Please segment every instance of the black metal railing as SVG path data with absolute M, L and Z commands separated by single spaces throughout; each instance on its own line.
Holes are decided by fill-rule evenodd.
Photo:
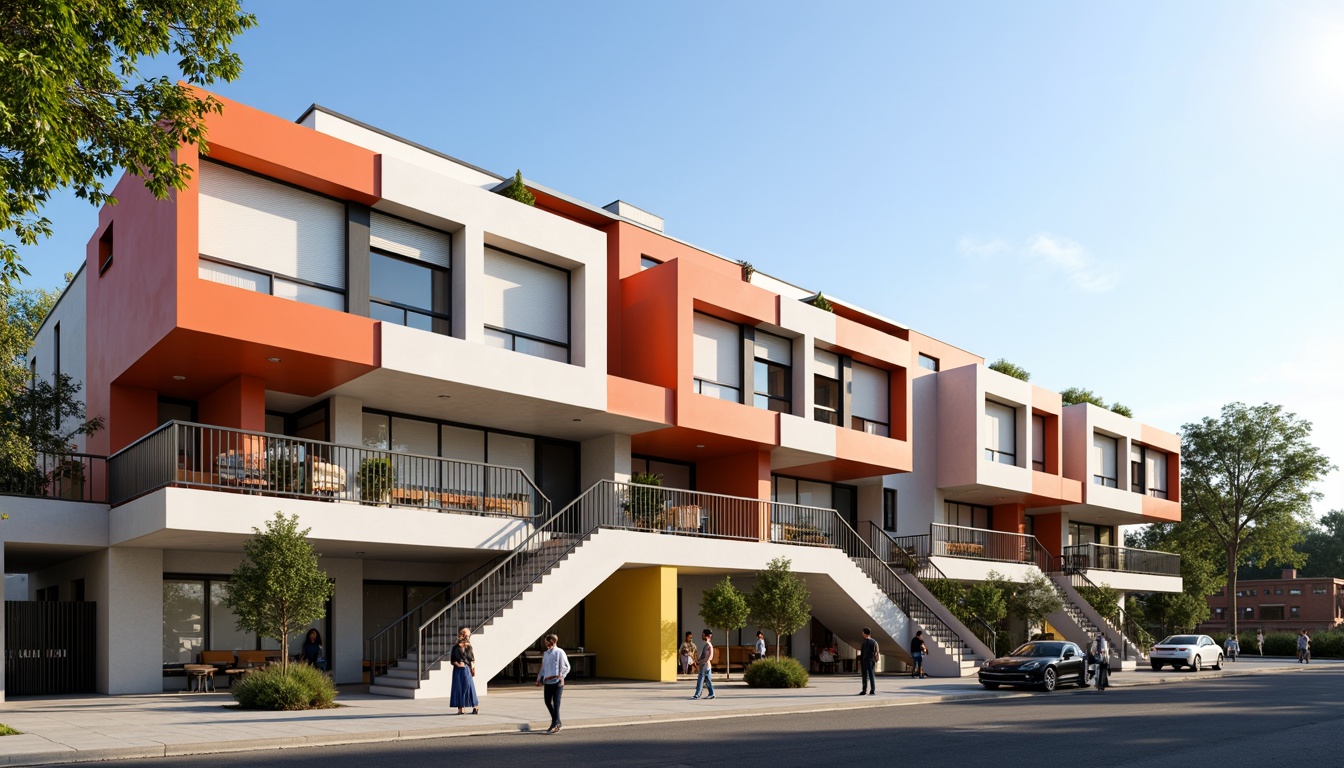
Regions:
M 1094 484 L 1112 488 L 1118 488 L 1118 482 L 1117 478 L 1100 475 L 1093 475 L 1093 482 Z
M 1149 650 L 1155 641 L 1150 633 L 1127 615 L 1119 611 L 1112 615 L 1106 615 L 1094 605 L 1091 606 L 1103 620 L 1122 640 L 1122 646 L 1119 650 L 1122 660 L 1129 659 L 1129 645 L 1135 647 L 1141 656 L 1147 656 Z M 1089 579 L 1085 573 L 1071 566 L 1070 561 L 1066 557 L 1061 559 L 1062 571 L 1075 591 L 1086 601 L 1086 591 L 1101 589 L 1098 585 Z
M 1047 553 L 1034 536 L 991 530 L 933 523 L 931 527 L 931 555 L 1008 562 L 1035 564 L 1045 573 L 1053 571 L 1053 558 Z
M 419 680 L 451 650 L 461 626 L 477 631 L 544 576 L 599 529 L 607 528 L 656 532 L 661 534 L 749 540 L 761 540 L 763 530 L 781 509 L 801 519 L 823 522 L 822 511 L 838 519 L 834 511 L 732 496 L 603 480 L 593 485 L 577 499 L 542 522 L 512 552 L 449 603 L 419 625 L 414 649 Z
M 1066 570 L 1088 570 L 1093 569 L 1170 576 L 1180 576 L 1180 554 L 1091 543 L 1064 547 L 1062 558 Z
M 835 520 L 848 532 L 837 532 L 836 539 L 842 548 L 904 613 L 940 645 L 952 652 L 967 653 L 968 647 L 964 640 L 937 615 L 935 611 L 899 579 L 893 568 L 909 563 L 910 551 L 897 543 L 898 538 L 919 538 L 915 537 L 893 537 L 884 530 L 869 521 L 869 541 L 865 542 L 836 514 Z
M 92 454 L 73 452 L 52 453 L 24 451 L 20 450 L 4 458 L 0 463 L 0 494 L 29 497 L 105 503 L 108 498 L 105 492 L 106 458 Z
M 1147 494 L 1159 499 L 1168 499 L 1168 492 L 1166 489 L 1151 488 L 1147 489 Z
M 550 515 L 550 502 L 523 469 L 353 446 L 173 420 L 108 458 L 109 496 L 113 506 L 166 486 L 201 488 L 324 500 L 346 499 L 371 504 L 391 504 L 490 515 L 542 519 Z
M 476 582 L 503 559 L 503 555 L 491 559 L 481 566 L 430 596 L 366 641 L 364 657 L 370 667 L 370 681 L 393 663 L 411 651 L 418 638 L 418 628 L 428 616 L 445 606 L 457 595 Z

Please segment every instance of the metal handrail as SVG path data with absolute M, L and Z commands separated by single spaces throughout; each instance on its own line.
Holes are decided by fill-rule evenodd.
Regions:
M 889 564 L 899 561 L 895 550 L 899 550 L 901 558 L 908 557 L 908 553 L 897 545 L 895 538 L 869 520 L 871 543 L 866 543 L 836 514 L 836 519 L 853 534 L 859 545 L 845 551 L 883 590 L 886 595 L 908 616 L 915 621 L 940 643 L 952 649 L 952 644 L 956 643 L 963 651 L 966 647 L 965 641 L 950 627 L 939 618 L 936 613 L 921 597 L 901 581 Z M 868 565 L 872 557 L 881 565 L 881 569 Z
M 502 559 L 503 555 L 490 560 L 427 598 L 366 641 L 366 654 L 370 667 L 370 679 L 376 676 L 376 670 L 380 667 L 386 667 L 410 650 L 409 639 L 422 621 L 426 609 L 442 598 L 445 604 L 453 594 L 460 594 L 464 584 L 473 584 L 480 579 L 482 572 L 497 566 Z
M 991 651 L 995 656 L 999 656 L 997 641 L 998 632 L 989 622 L 978 616 L 972 616 L 972 620 L 970 628 L 977 636 Z
M 536 526 L 532 533 L 492 569 L 418 627 L 417 649 L 417 679 L 424 680 L 429 667 L 439 662 L 450 650 L 458 628 L 466 626 L 476 631 L 490 621 L 599 529 L 606 528 L 655 532 L 663 534 L 746 540 L 760 540 L 760 523 L 771 518 L 776 510 L 808 514 L 823 511 L 818 508 L 709 493 L 603 480 L 590 487 L 581 496 Z
M 1053 559 L 1033 535 L 935 523 L 931 525 L 931 555 L 986 560 L 1035 564 L 1045 573 L 1053 571 Z
M 1134 573 L 1174 576 L 1180 576 L 1180 555 L 1175 553 L 1091 543 L 1063 547 L 1064 561 L 1072 568 L 1087 568 Z
M 105 503 L 105 484 L 96 482 L 101 478 L 94 468 L 107 460 L 103 456 L 72 451 L 53 453 L 38 451 L 25 452 L 19 451 L 0 463 L 0 495 Z
M 1146 656 L 1154 641 L 1153 636 L 1122 612 L 1118 617 L 1106 616 L 1098 610 L 1097 615 L 1122 639 L 1121 660 L 1128 660 L 1128 646 L 1133 645 L 1139 652 L 1141 656 Z M 1071 566 L 1067 559 L 1061 558 L 1061 572 L 1069 576 L 1071 585 L 1076 592 L 1080 587 L 1099 589 L 1099 585 L 1094 582 L 1081 570 Z
M 524 470 L 513 467 L 332 443 L 261 432 L 172 420 L 109 457 L 109 496 L 114 506 L 166 486 L 192 487 L 321 500 L 352 498 L 370 504 L 386 503 L 510 517 L 542 519 L 550 515 L 551 502 Z

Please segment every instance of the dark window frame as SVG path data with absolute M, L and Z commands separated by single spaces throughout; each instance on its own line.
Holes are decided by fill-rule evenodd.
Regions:
M 898 531 L 898 494 L 897 489 L 891 488 L 883 488 L 883 529 L 887 531 Z
M 538 264 L 564 273 L 566 277 L 565 299 L 566 303 L 566 337 L 570 340 L 564 343 L 554 340 L 483 323 L 484 328 L 511 336 L 509 350 L 517 352 L 516 341 L 518 337 L 563 348 L 565 352 L 564 364 L 572 364 L 573 322 L 573 274 L 572 270 L 512 251 L 486 242 L 483 247 L 514 257 Z
M 452 327 L 452 270 L 426 261 L 407 257 L 381 248 L 369 247 L 369 287 L 370 317 L 373 304 L 400 310 L 403 315 L 402 326 L 411 327 L 406 321 L 407 314 L 411 312 L 430 317 L 432 332 L 441 335 L 451 335 Z M 374 255 L 427 270 L 430 274 L 431 290 L 431 308 L 423 308 L 375 296 L 373 290 Z
M 751 406 L 779 413 L 792 414 L 792 382 L 793 366 L 779 363 L 763 358 L 755 356 L 755 328 L 749 328 L 750 334 L 743 333 L 743 344 L 748 347 L 753 365 L 751 386 L 753 397 Z M 770 372 L 772 367 L 783 371 L 783 394 L 775 394 L 769 391 Z M 762 391 L 761 383 L 757 381 L 756 368 L 759 364 L 766 367 L 765 391 Z M 765 398 L 765 405 L 758 404 L 757 398 Z M 775 403 L 782 404 L 780 408 L 770 407 Z M 794 340 L 771 334 L 790 342 Z
M 940 371 L 940 359 L 921 353 L 917 353 L 917 361 L 918 367 L 935 372 Z
M 337 310 L 327 307 L 298 300 L 293 300 L 283 297 L 278 297 L 274 292 L 276 279 L 296 284 L 318 289 L 345 297 L 347 291 L 329 285 L 283 274 L 259 269 L 250 265 L 245 265 L 204 254 L 198 253 L 198 261 L 206 261 L 253 274 L 267 278 L 270 282 L 270 293 L 263 293 L 257 290 L 252 292 L 310 306 L 344 312 L 344 310 Z M 198 272 L 198 279 L 213 282 L 205 278 L 200 278 Z

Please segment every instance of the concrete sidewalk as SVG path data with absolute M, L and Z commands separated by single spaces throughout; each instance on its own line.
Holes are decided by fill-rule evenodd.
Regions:
M 24 733 L 0 738 L 0 766 L 45 765 L 89 761 L 502 733 L 544 729 L 549 723 L 538 688 L 501 686 L 482 699 L 482 714 L 458 716 L 445 700 L 414 701 L 369 695 L 362 687 L 342 688 L 336 709 L 301 712 L 262 712 L 237 710 L 229 693 L 177 693 L 116 697 L 89 695 L 12 700 L 0 705 L 0 721 Z M 928 703 L 940 701 L 1039 695 L 1009 690 L 983 691 L 974 678 L 913 680 L 899 676 L 878 676 L 879 695 L 858 697 L 858 675 L 816 675 L 806 690 L 750 690 L 739 679 L 716 684 L 717 699 L 690 701 L 694 680 L 666 683 L 576 680 L 567 685 L 563 703 L 566 734 L 573 729 L 689 719 L 738 717 Z M 1289 659 L 1255 659 L 1227 665 L 1223 672 L 1154 672 L 1146 668 L 1112 676 L 1115 688 L 1243 675 L 1344 668 L 1344 662 L 1330 661 L 1300 665 Z

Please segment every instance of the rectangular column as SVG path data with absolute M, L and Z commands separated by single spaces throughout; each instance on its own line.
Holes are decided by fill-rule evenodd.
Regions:
M 618 570 L 585 599 L 585 650 L 597 653 L 598 670 L 603 677 L 670 682 L 676 680 L 677 615 L 676 610 L 677 573 L 676 567 L 659 566 L 647 568 Z
M 95 555 L 103 560 L 102 577 L 88 587 L 98 605 L 97 613 L 99 660 L 97 672 L 97 687 L 99 692 L 112 695 L 162 692 L 163 602 L 163 550 L 113 547 Z

